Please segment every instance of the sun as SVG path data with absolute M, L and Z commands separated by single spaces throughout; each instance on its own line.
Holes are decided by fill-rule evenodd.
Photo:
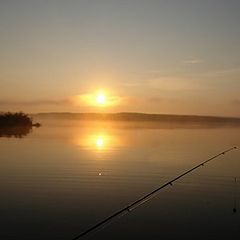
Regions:
M 106 95 L 102 92 L 101 92 L 97 94 L 96 97 L 95 102 L 96 100 L 97 105 L 102 106 L 106 105 L 107 101 Z
M 122 103 L 122 97 L 115 95 L 111 94 L 113 93 L 108 90 L 104 89 L 99 89 L 91 93 L 80 94 L 72 97 L 72 99 L 71 99 L 74 105 L 77 105 L 84 106 L 84 105 L 93 107 L 102 108 L 102 109 L 110 107 L 114 107 Z

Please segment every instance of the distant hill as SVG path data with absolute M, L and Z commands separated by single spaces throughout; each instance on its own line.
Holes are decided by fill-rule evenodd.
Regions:
M 240 118 L 230 117 L 205 116 L 189 115 L 183 115 L 161 114 L 151 114 L 141 113 L 125 112 L 120 113 L 41 113 L 31 115 L 40 119 L 42 119 L 77 120 L 102 121 L 117 121 L 138 122 L 142 122 L 165 123 L 191 124 L 200 125 L 204 124 L 231 125 L 240 126 Z

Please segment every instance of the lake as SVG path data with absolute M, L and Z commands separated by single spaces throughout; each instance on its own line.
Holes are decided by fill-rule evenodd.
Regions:
M 41 128 L 35 128 L 23 135 L 0 135 L 0 190 L 1 194 L 0 203 L 0 239 L 6 240 L 11 239 L 32 240 L 45 239 L 70 240 L 85 230 L 113 213 L 192 167 L 220 152 L 234 146 L 240 146 L 240 127 L 226 127 L 167 126 L 119 122 L 92 122 L 72 120 L 68 121 L 44 120 Z M 216 159 L 186 176 L 180 179 L 171 186 L 165 188 L 155 197 L 143 205 L 92 235 L 87 239 L 220 239 L 236 239 L 240 237 L 240 150 L 234 150 Z

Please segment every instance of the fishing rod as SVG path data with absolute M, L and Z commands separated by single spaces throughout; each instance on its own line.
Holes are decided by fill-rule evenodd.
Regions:
M 234 202 L 233 213 L 236 213 L 237 211 L 237 207 L 236 194 L 237 190 L 236 192 L 237 188 L 237 179 L 235 176 L 234 181 L 235 185 L 234 183 L 235 187 L 234 185 Z
M 218 154 L 213 156 L 190 169 L 181 174 L 173 179 L 167 182 L 161 186 L 132 203 L 118 211 L 113 214 L 95 225 L 91 227 L 77 236 L 72 239 L 72 240 L 76 240 L 84 237 L 98 230 L 99 230 L 108 224 L 109 224 L 114 220 L 123 216 L 148 201 L 156 195 L 157 195 L 160 190 L 168 186 L 172 186 L 173 182 L 174 182 L 193 171 L 211 161 L 233 150 L 237 149 L 237 147 L 232 147 Z

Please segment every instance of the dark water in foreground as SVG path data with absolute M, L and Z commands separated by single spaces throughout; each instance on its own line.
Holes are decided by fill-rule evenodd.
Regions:
M 2 134 L 0 140 L 0 239 L 8 240 L 71 239 L 76 235 L 124 206 L 156 188 L 177 175 L 215 154 L 233 146 L 240 146 L 240 128 L 193 128 L 181 127 L 175 128 L 139 127 L 135 125 L 107 123 L 86 123 L 74 121 L 67 121 L 52 122 L 44 122 L 43 127 L 34 130 L 22 138 L 17 138 Z M 171 187 L 167 187 L 157 196 L 142 206 L 93 235 L 88 239 L 232 239 L 240 239 L 240 149 L 217 159 L 180 180 Z M 238 209 L 234 214 L 233 208 Z

